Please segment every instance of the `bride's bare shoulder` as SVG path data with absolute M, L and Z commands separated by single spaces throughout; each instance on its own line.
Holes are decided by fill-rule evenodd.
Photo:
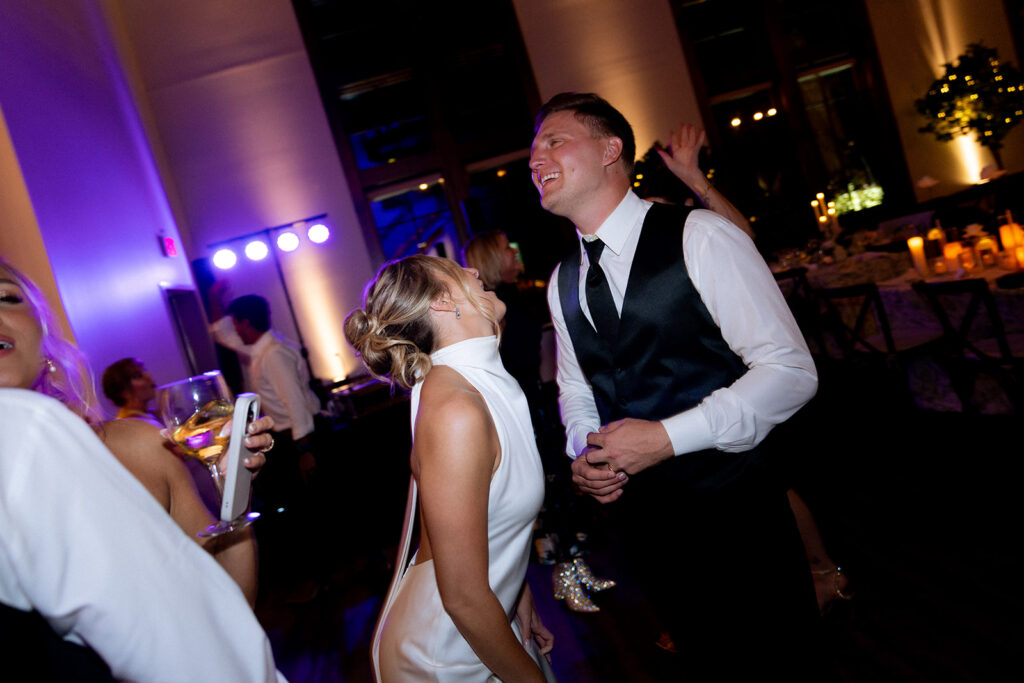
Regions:
M 453 438 L 459 439 L 478 435 L 486 437 L 494 429 L 484 398 L 462 375 L 446 366 L 435 366 L 428 374 L 421 389 L 416 428 L 417 437 L 433 435 L 446 440 Z

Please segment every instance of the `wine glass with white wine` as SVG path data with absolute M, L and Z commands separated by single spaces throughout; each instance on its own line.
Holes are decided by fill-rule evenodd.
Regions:
M 201 461 L 209 470 L 220 497 L 224 495 L 224 475 L 220 461 L 229 443 L 234 411 L 234 404 L 232 395 L 220 371 L 212 371 L 159 387 L 156 393 L 159 414 L 172 440 L 187 455 Z M 252 512 L 242 514 L 233 520 L 221 520 L 198 533 L 200 537 L 216 536 L 250 525 L 260 514 Z

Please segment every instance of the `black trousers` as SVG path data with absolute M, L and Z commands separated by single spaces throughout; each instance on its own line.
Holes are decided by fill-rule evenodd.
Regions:
M 631 477 L 622 498 L 609 509 L 631 572 L 677 647 L 679 664 L 687 681 L 781 680 L 818 682 L 834 680 L 834 670 L 825 649 L 810 569 L 784 488 L 766 476 L 753 473 L 716 490 L 689 488 L 677 478 L 673 461 Z
M 302 500 L 303 483 L 298 461 L 299 452 L 289 430 L 271 432 L 275 445 L 266 455 L 266 463 L 253 483 L 253 508 L 263 515 L 274 514 L 282 507 L 286 510 Z
M 261 589 L 306 579 L 319 579 L 327 569 L 324 564 L 321 540 L 318 536 L 322 522 L 317 512 L 316 497 L 303 480 L 299 465 L 300 452 L 288 430 L 272 432 L 275 447 L 267 453 L 267 462 L 253 482 L 252 508 L 261 514 L 255 525 L 260 557 L 260 577 Z

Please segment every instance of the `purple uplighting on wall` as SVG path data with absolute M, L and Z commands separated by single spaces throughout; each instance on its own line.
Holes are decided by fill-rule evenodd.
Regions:
M 157 236 L 180 238 L 136 109 L 97 3 L 46 1 L 27 3 L 0 0 L 3 22 L 0 44 L 0 103 L 67 316 L 79 344 L 97 375 L 112 361 L 129 355 L 141 358 L 159 382 L 183 377 L 186 371 L 160 282 L 192 287 L 192 277 L 185 257 L 166 257 Z

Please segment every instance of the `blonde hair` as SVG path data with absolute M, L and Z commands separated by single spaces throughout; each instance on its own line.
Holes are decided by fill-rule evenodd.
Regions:
M 40 355 L 50 363 L 44 365 L 42 371 L 30 388 L 60 401 L 72 411 L 94 426 L 98 425 L 102 420 L 93 383 L 93 376 L 82 352 L 71 343 L 58 334 L 58 326 L 53 312 L 41 291 L 27 276 L 10 264 L 0 258 L 0 273 L 5 273 L 21 290 L 29 307 L 29 311 L 41 327 Z M 53 371 L 48 370 L 52 363 Z
M 502 265 L 503 253 L 499 243 L 502 237 L 507 238 L 501 230 L 491 230 L 475 236 L 468 241 L 463 250 L 463 260 L 466 266 L 476 269 L 486 289 L 492 291 L 502 284 Z
M 497 334 L 497 322 L 489 312 L 481 306 L 477 297 L 468 286 L 463 271 L 455 262 L 448 259 L 423 255 L 414 255 L 385 264 L 364 290 L 363 307 L 350 312 L 345 321 L 346 338 L 358 353 L 367 369 L 375 376 L 408 390 L 431 369 L 430 355 L 435 349 L 435 332 L 429 314 L 431 303 L 440 297 L 452 295 L 450 281 L 460 288 L 469 303 L 493 323 Z

